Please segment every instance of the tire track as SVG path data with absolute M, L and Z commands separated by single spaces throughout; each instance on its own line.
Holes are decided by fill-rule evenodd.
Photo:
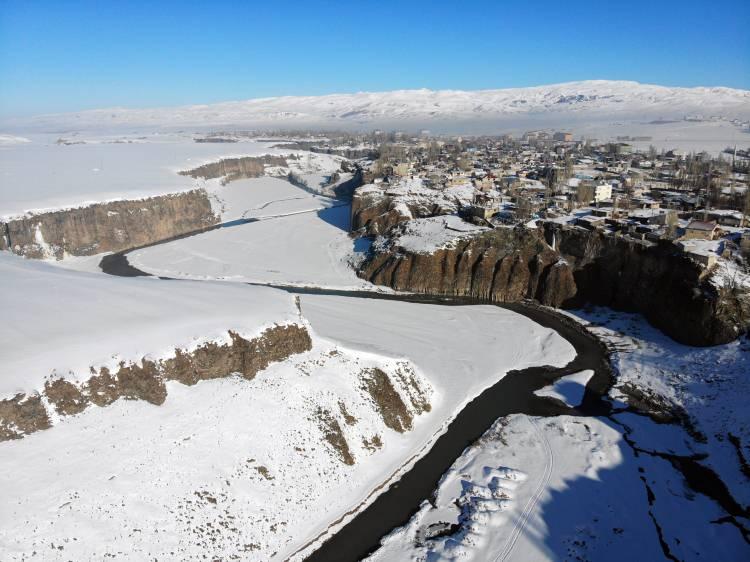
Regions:
M 545 468 L 542 476 L 532 496 L 528 501 L 512 533 L 508 540 L 504 549 L 495 557 L 494 562 L 505 562 L 512 553 L 519 537 L 527 525 L 531 514 L 539 501 L 549 482 L 554 466 L 554 455 L 551 447 L 543 431 L 532 417 L 527 417 L 530 423 L 540 438 L 546 457 Z

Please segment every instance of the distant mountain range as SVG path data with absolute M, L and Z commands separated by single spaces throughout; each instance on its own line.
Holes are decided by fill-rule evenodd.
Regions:
M 192 127 L 303 128 L 321 127 L 346 129 L 399 128 L 425 128 L 440 130 L 469 128 L 480 123 L 521 127 L 534 122 L 563 125 L 585 122 L 615 120 L 663 121 L 670 119 L 750 119 L 750 91 L 718 87 L 679 88 L 640 84 L 636 82 L 592 80 L 535 87 L 474 91 L 421 89 L 371 93 L 338 94 L 318 96 L 289 96 L 177 107 L 146 109 L 111 108 L 41 116 L 16 121 L 8 124 L 38 129 L 147 127 L 168 128 Z

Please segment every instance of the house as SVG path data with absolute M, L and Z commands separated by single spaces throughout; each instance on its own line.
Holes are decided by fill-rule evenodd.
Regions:
M 602 183 L 597 185 L 596 186 L 594 192 L 594 201 L 599 202 L 606 200 L 611 199 L 612 193 L 612 185 L 607 183 Z
M 553 136 L 553 140 L 555 141 L 570 142 L 574 139 L 572 133 L 564 132 L 556 132 Z
M 687 256 L 706 267 L 713 267 L 718 261 L 718 255 L 709 248 L 698 246 L 694 243 L 681 241 L 677 244 Z
M 605 218 L 591 215 L 587 215 L 585 216 L 576 218 L 574 224 L 578 226 L 581 226 L 590 230 L 592 230 L 598 227 L 605 225 Z
M 497 213 L 500 209 L 500 202 L 498 198 L 482 193 L 477 193 L 474 197 L 473 204 L 466 208 L 465 211 L 466 215 L 473 217 L 478 217 L 487 220 Z
M 716 221 L 718 224 L 727 226 L 738 227 L 743 226 L 743 212 L 725 209 L 715 209 L 706 213 L 708 218 L 712 221 Z
M 660 225 L 666 225 L 670 219 L 674 220 L 678 217 L 675 211 L 666 209 L 639 209 L 630 212 L 629 217 L 633 220 L 641 224 Z
M 693 220 L 686 226 L 684 239 L 691 239 L 714 240 L 719 236 L 720 231 L 718 225 L 714 222 L 706 222 L 697 220 Z
M 393 166 L 393 173 L 398 176 L 404 177 L 410 174 L 411 170 L 411 166 L 408 162 L 403 162 Z

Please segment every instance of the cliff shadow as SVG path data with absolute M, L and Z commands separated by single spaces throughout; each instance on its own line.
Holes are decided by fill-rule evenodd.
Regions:
M 339 204 L 339 205 L 321 210 L 317 212 L 318 217 L 325 222 L 349 234 L 351 223 L 351 204 Z
M 525 538 L 552 559 L 630 561 L 635 559 L 654 560 L 666 559 L 661 547 L 658 534 L 652 521 L 648 516 L 649 498 L 639 475 L 637 462 L 632 453 L 624 443 L 620 442 L 615 449 L 609 451 L 612 465 L 571 479 L 564 479 L 559 490 L 551 490 L 545 501 L 538 506 L 539 518 L 545 525 L 536 526 L 533 519 L 524 531 Z M 608 425 L 613 426 L 609 420 L 599 419 Z M 620 463 L 615 461 L 619 453 Z

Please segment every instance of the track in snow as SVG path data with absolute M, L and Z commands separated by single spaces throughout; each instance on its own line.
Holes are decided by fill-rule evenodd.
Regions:
M 554 466 L 554 455 L 546 436 L 532 417 L 527 417 L 529 421 L 539 436 L 546 456 L 545 468 L 542 476 L 532 496 L 528 501 L 511 535 L 508 540 L 504 549 L 495 557 L 494 562 L 505 562 L 512 553 L 519 537 L 527 525 L 530 516 L 548 485 Z

